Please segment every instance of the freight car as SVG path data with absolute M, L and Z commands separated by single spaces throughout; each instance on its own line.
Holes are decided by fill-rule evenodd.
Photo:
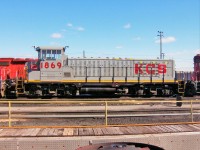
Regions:
M 186 82 L 189 81 L 194 81 L 193 74 L 194 76 L 194 71 L 175 71 L 175 76 L 176 80 L 182 80 Z
M 196 54 L 198 55 L 194 56 L 193 63 L 194 61 L 194 71 L 176 71 L 175 75 L 177 80 L 182 80 L 186 82 L 192 81 L 194 83 L 196 91 L 196 95 L 197 93 L 199 96 L 200 92 L 200 54 Z
M 193 80 L 195 81 L 196 87 L 196 93 L 199 94 L 200 94 L 200 54 L 196 54 L 198 55 L 194 56 L 194 69 Z
M 195 94 L 199 95 L 200 93 L 200 54 L 196 54 L 198 55 L 194 56 L 193 63 L 194 61 L 194 71 L 176 71 L 175 74 L 177 80 L 181 80 L 185 82 L 185 83 L 189 82 L 193 82 L 193 83 L 195 86 Z
M 175 76 L 174 60 L 170 60 L 148 59 L 149 60 L 137 59 L 119 59 L 111 58 L 113 59 L 105 58 L 106 59 L 98 58 L 97 59 L 91 58 L 69 58 L 65 53 L 65 47 L 37 47 L 36 50 L 38 54 L 38 62 L 26 61 L 25 70 L 26 77 L 22 78 L 22 84 L 18 81 L 12 90 L 7 91 L 6 97 L 11 93 L 16 93 L 17 97 L 18 91 L 16 90 L 19 86 L 22 90 L 23 94 L 30 97 L 35 96 L 43 97 L 50 96 L 63 97 L 80 95 L 84 94 L 107 95 L 119 95 L 142 96 L 171 96 L 177 94 L 184 94 L 187 96 L 193 96 L 195 93 L 195 86 L 193 82 L 178 81 Z

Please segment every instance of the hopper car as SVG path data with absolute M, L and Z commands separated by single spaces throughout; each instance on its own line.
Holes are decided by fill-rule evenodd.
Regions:
M 137 59 L 105 58 L 70 58 L 65 53 L 66 47 L 36 47 L 35 49 L 38 54 L 38 59 L 27 59 L 19 60 L 10 58 L 6 60 L 0 59 L 1 82 L 1 96 L 6 98 L 13 97 L 27 96 L 28 97 L 73 97 L 77 95 L 85 95 L 85 94 L 102 96 L 103 95 L 111 96 L 118 95 L 141 96 L 147 97 L 154 96 L 172 96 L 178 94 L 180 95 L 191 96 L 195 95 L 198 90 L 197 87 L 197 83 L 191 80 L 187 80 L 179 79 L 175 71 L 175 65 L 174 60 L 154 59 Z M 5 71 L 5 68 L 10 69 L 10 71 Z M 15 67 L 17 62 L 17 67 Z

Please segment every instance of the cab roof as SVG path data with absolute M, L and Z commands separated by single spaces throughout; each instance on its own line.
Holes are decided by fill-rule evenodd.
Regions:
M 39 46 L 41 47 L 36 47 L 36 51 L 45 50 L 64 50 L 65 53 L 65 47 L 53 46 Z

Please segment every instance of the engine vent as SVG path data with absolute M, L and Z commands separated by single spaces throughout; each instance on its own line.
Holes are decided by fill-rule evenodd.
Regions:
M 64 72 L 64 77 L 71 77 L 71 73 L 69 72 Z

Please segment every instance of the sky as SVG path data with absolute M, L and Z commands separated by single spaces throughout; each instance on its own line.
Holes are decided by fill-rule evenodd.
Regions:
M 0 57 L 37 57 L 37 53 L 32 46 L 69 46 L 66 51 L 67 57 L 82 57 L 84 50 L 86 57 L 103 58 L 107 57 L 112 58 L 120 58 L 149 59 L 158 59 L 160 55 L 160 47 L 158 31 L 163 31 L 162 44 L 162 51 L 164 54 L 164 59 L 174 59 L 176 71 L 193 71 L 193 58 L 196 54 L 200 54 L 200 0 L 0 0 Z

